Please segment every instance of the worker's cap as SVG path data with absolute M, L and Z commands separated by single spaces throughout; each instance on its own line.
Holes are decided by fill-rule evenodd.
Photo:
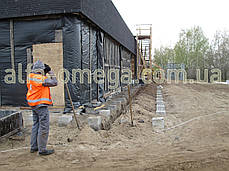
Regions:
M 33 66 L 33 70 L 44 70 L 45 68 L 45 66 L 43 62 L 39 60 L 35 62 Z

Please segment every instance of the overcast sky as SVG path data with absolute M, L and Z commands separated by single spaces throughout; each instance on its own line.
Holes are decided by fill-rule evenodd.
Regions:
M 201 26 L 206 36 L 211 39 L 214 35 L 217 30 L 228 31 L 229 29 L 229 0 L 112 0 L 115 5 L 130 29 L 134 32 L 134 24 L 153 24 L 153 48 L 157 48 L 162 45 L 167 46 L 173 46 L 177 40 L 179 36 L 179 32 L 183 29 L 190 28 L 194 26 Z

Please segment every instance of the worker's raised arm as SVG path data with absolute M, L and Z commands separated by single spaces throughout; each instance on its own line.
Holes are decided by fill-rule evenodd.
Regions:
M 45 79 L 43 85 L 43 86 L 48 87 L 54 87 L 58 85 L 58 82 L 56 77 L 53 71 L 49 71 L 48 73 L 50 76 L 50 78 Z

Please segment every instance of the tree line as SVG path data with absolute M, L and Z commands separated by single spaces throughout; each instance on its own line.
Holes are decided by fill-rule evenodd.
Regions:
M 190 78 L 195 77 L 195 73 L 196 69 L 200 69 L 202 72 L 205 69 L 212 69 L 216 68 L 221 70 L 222 74 L 222 80 L 229 80 L 229 36 L 228 32 L 224 31 L 217 31 L 214 36 L 213 40 L 210 41 L 205 35 L 201 27 L 195 25 L 195 27 L 181 31 L 179 35 L 179 39 L 174 47 L 162 47 L 155 49 L 154 54 L 154 62 L 162 67 L 162 68 L 167 69 L 168 64 L 184 64 L 187 72 Z

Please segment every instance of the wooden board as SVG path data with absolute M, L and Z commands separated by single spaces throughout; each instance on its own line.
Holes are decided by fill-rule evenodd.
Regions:
M 46 44 L 39 44 L 33 45 L 33 60 L 34 62 L 38 60 L 38 59 L 47 64 L 50 66 L 58 78 L 58 72 L 60 72 L 63 68 L 63 43 L 50 43 Z M 54 105 L 55 106 L 63 106 L 65 105 L 64 96 L 64 84 L 62 80 L 62 82 L 58 81 L 58 86 L 56 87 L 51 88 L 51 93 Z M 63 78 L 63 75 L 60 76 Z

